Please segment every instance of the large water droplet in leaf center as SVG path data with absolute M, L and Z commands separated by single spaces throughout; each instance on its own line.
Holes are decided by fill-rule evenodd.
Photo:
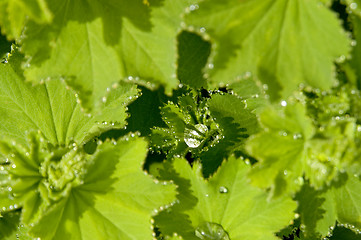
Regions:
M 204 138 L 205 134 L 208 130 L 207 126 L 202 124 L 198 124 L 194 125 L 194 128 L 185 128 L 184 135 L 184 140 L 187 145 L 191 148 L 195 148 L 199 147 L 201 143 Z
M 210 222 L 206 222 L 198 227 L 195 231 L 195 235 L 200 239 L 205 240 L 230 240 L 230 239 L 227 233 L 220 224 Z

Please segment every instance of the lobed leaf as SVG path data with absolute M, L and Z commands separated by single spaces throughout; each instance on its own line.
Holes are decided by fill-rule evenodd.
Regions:
M 204 28 L 211 38 L 214 45 L 211 62 L 214 68 L 208 70 L 212 85 L 226 84 L 238 81 L 239 76 L 248 71 L 255 73 L 263 83 L 268 85 L 270 95 L 273 100 L 289 96 L 297 88 L 300 83 L 306 83 L 317 88 L 328 89 L 334 84 L 335 80 L 333 76 L 334 68 L 333 63 L 337 57 L 343 56 L 341 60 L 344 60 L 350 49 L 348 40 L 337 18 L 322 4 L 314 0 L 299 0 L 295 1 L 281 0 L 250 0 L 240 1 L 228 0 L 226 1 L 205 1 L 199 4 L 199 9 L 195 8 L 187 18 L 187 24 L 199 28 Z
M 155 218 L 156 222 L 163 234 L 169 235 L 176 233 L 186 239 L 277 239 L 274 232 L 288 224 L 293 217 L 293 211 L 295 204 L 292 200 L 285 198 L 269 201 L 265 192 L 248 184 L 246 174 L 249 168 L 240 160 L 230 157 L 220 168 L 218 172 L 207 181 L 201 176 L 201 168 L 199 163 L 195 163 L 192 169 L 186 161 L 182 159 L 175 159 L 172 165 L 172 169 L 166 168 L 167 173 L 162 172 L 165 179 L 172 176 L 173 180 L 179 187 L 179 203 L 174 205 L 169 211 L 160 213 L 160 215 Z M 167 219 L 175 219 L 171 222 Z M 208 236 L 214 236 L 215 238 L 207 237 Z
M 157 183 L 142 171 L 142 167 L 147 151 L 147 143 L 142 139 L 135 137 L 125 138 L 115 142 L 108 141 L 98 146 L 96 152 L 92 155 L 85 154 L 81 148 L 65 149 L 56 149 L 52 152 L 48 148 L 45 140 L 35 136 L 31 138 L 33 148 L 27 154 L 17 147 L 2 144 L 2 151 L 8 149 L 8 156 L 12 165 L 9 170 L 11 193 L 17 206 L 22 207 L 21 222 L 28 226 L 31 235 L 45 239 L 62 239 L 66 238 L 85 239 L 152 239 L 152 227 L 151 218 L 160 207 L 173 201 L 175 195 L 174 186 L 165 182 Z
M 62 1 L 49 0 L 49 5 L 54 13 L 54 19 L 51 25 L 46 26 L 31 22 L 27 26 L 26 37 L 23 41 L 23 50 L 29 58 L 30 67 L 25 70 L 26 77 L 31 81 L 36 83 L 49 77 L 54 79 L 65 77 L 67 84 L 73 88 L 79 95 L 83 106 L 87 109 L 93 109 L 106 93 L 106 89 L 119 80 L 127 78 L 154 88 L 159 85 L 163 85 L 168 94 L 179 85 L 176 76 L 176 62 L 177 58 L 176 43 L 183 10 L 191 1 L 169 1 L 159 0 L 149 1 L 149 5 L 143 3 L 139 0 L 130 2 L 125 0 L 119 1 L 114 0 L 105 2 L 93 1 L 84 2 Z
M 115 85 L 108 94 L 104 101 L 98 108 L 99 111 L 93 115 L 84 113 L 73 92 L 68 89 L 63 81 L 46 81 L 42 84 L 35 86 L 25 83 L 20 66 L 22 59 L 19 53 L 15 51 L 7 63 L 0 64 L 0 118 L 1 122 L 0 131 L 1 137 L 16 140 L 19 144 L 26 145 L 26 134 L 32 130 L 41 131 L 45 138 L 54 145 L 68 145 L 74 141 L 78 144 L 82 144 L 97 135 L 109 129 L 125 127 L 127 115 L 126 112 L 126 105 L 137 96 L 137 92 L 136 87 L 130 83 L 124 83 Z

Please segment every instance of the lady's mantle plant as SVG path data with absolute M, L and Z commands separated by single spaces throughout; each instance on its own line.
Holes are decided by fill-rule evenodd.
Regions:
M 226 240 L 263 239 L 361 239 L 361 150 L 361 47 L 361 2 L 354 0 L 139 0 L 132 1 L 118 0 L 59 1 L 50 0 L 0 0 L 0 144 L 0 239 L 120 239 Z

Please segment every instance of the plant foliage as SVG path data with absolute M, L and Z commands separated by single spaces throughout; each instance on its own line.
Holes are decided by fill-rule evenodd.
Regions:
M 118 0 L 56 1 L 52 0 L 0 0 L 0 203 L 0 238 L 6 240 L 56 239 L 217 240 L 271 239 L 336 240 L 361 239 L 361 44 L 361 1 L 356 0 Z

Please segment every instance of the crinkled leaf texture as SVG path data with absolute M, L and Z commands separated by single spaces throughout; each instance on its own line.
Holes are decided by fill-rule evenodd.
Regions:
M 32 229 L 31 232 L 42 239 L 120 239 L 152 239 L 151 216 L 154 209 L 173 201 L 175 194 L 174 185 L 155 184 L 153 180 L 144 174 L 142 167 L 147 151 L 147 144 L 143 139 L 119 140 L 114 147 L 112 143 L 107 142 L 99 146 L 97 151 L 91 158 L 91 164 L 84 179 L 84 183 L 73 189 L 69 195 L 54 205 L 49 210 Z
M 151 137 L 151 142 L 155 150 L 168 150 L 166 158 L 171 159 L 174 155 L 183 157 L 191 153 L 193 159 L 200 158 L 202 162 L 204 176 L 207 177 L 215 172 L 225 158 L 226 158 L 234 152 L 244 150 L 244 143 L 247 138 L 259 130 L 259 128 L 256 116 L 252 113 L 253 109 L 246 106 L 241 98 L 237 96 L 228 94 L 214 93 L 208 96 L 210 98 L 205 97 L 198 93 L 199 95 L 187 94 L 179 98 L 177 105 L 171 102 L 161 108 L 162 118 L 168 128 L 154 128 Z
M 186 6 L 193 1 L 169 1 L 159 0 L 149 1 L 149 5 L 145 4 L 140 0 L 132 1 L 119 0 L 103 1 L 65 1 L 49 0 L 49 5 L 54 13 L 54 19 L 51 25 L 40 25 L 31 21 L 27 26 L 26 36 L 23 40 L 23 50 L 29 58 L 30 67 L 25 69 L 25 74 L 30 81 L 39 82 L 43 79 L 64 77 L 69 85 L 78 93 L 84 107 L 88 109 L 94 108 L 106 93 L 106 89 L 115 82 L 125 78 L 136 81 L 141 84 L 145 84 L 149 87 L 164 85 L 167 93 L 178 86 L 178 81 L 176 77 L 176 42 L 181 20 L 181 14 Z
M 179 192 L 178 196 L 179 202 L 167 211 L 161 213 L 155 218 L 156 224 L 160 229 L 163 234 L 171 235 L 176 233 L 186 239 L 230 239 L 234 240 L 255 239 L 277 239 L 274 233 L 283 227 L 289 224 L 290 220 L 294 217 L 293 211 L 297 205 L 290 199 L 284 198 L 271 201 L 267 200 L 267 194 L 261 190 L 248 184 L 246 172 L 250 168 L 241 160 L 230 157 L 208 181 L 203 178 L 201 172 L 200 163 L 195 163 L 192 169 L 188 163 L 182 159 L 175 159 L 172 165 L 166 168 L 168 172 L 163 172 L 162 175 L 165 179 L 172 178 L 179 187 Z M 206 238 L 207 235 L 212 236 L 223 236 L 223 238 Z
M 30 235 L 44 239 L 152 239 L 152 230 L 151 217 L 159 207 L 174 201 L 175 195 L 175 186 L 165 182 L 157 183 L 143 172 L 142 167 L 147 151 L 147 144 L 144 140 L 137 137 L 125 138 L 114 142 L 108 141 L 99 145 L 94 155 L 87 155 L 77 148 L 72 149 L 62 156 L 57 156 L 58 152 L 46 154 L 42 138 L 32 137 L 34 148 L 27 154 L 17 147 L 7 146 L 9 150 L 9 158 L 12 164 L 11 169 L 8 170 L 13 183 L 11 191 L 18 206 L 23 207 L 21 221 L 29 225 Z M 3 143 L 2 150 L 6 147 Z
M 26 133 L 32 130 L 39 130 L 50 143 L 54 145 L 68 145 L 73 142 L 78 144 L 82 144 L 93 137 L 109 129 L 124 127 L 127 119 L 126 106 L 137 94 L 137 89 L 132 83 L 123 83 L 115 85 L 108 93 L 106 101 L 99 106 L 97 114 L 92 115 L 84 113 L 73 92 L 68 89 L 63 81 L 46 81 L 42 84 L 36 86 L 32 86 L 24 80 L 20 66 L 22 59 L 21 55 L 15 51 L 9 59 L 7 63 L 0 64 L 0 121 L 1 119 L 0 132 L 1 138 L 10 138 L 23 145 L 26 145 Z
M 204 27 L 212 40 L 214 48 L 212 64 L 212 69 L 209 68 L 210 78 L 214 85 L 231 83 L 237 81 L 240 76 L 247 71 L 254 72 L 264 83 L 268 84 L 270 94 L 272 99 L 286 97 L 297 88 L 299 84 L 305 82 L 315 87 L 326 89 L 330 88 L 334 83 L 333 70 L 333 61 L 338 57 L 349 54 L 349 42 L 343 30 L 339 21 L 333 13 L 322 4 L 315 0 L 246 0 L 242 1 L 230 0 L 223 1 L 211 0 L 200 3 L 198 10 L 192 11 L 187 20 L 187 24 L 197 27 Z
M 309 180 L 311 185 L 319 189 L 330 183 L 342 171 L 350 166 L 354 159 L 357 149 L 354 144 L 355 119 L 351 118 L 340 118 L 330 119 L 327 126 L 317 129 L 314 125 L 314 119 L 310 118 L 307 113 L 305 104 L 291 99 L 289 102 L 283 102 L 284 107 L 270 107 L 264 110 L 260 117 L 260 119 L 265 131 L 251 137 L 247 144 L 247 149 L 249 153 L 259 161 L 251 169 L 249 176 L 255 185 L 265 188 L 272 187 L 272 195 L 279 196 L 285 192 L 294 193 L 299 190 L 304 181 L 303 177 Z

